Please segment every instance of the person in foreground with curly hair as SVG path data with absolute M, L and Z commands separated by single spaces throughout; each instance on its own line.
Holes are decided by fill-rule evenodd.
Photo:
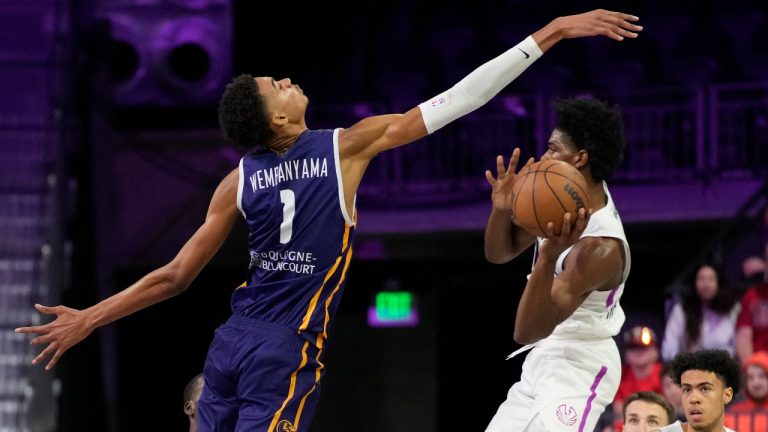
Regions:
M 561 234 L 554 234 L 551 220 L 544 238 L 539 238 L 516 225 L 512 212 L 513 188 L 520 151 L 515 148 L 507 168 L 501 155 L 497 157 L 497 177 L 487 170 L 486 176 L 492 187 L 492 208 L 485 232 L 485 255 L 491 263 L 507 263 L 532 245 L 536 247 L 534 264 L 517 307 L 513 340 L 525 346 L 510 356 L 532 349 L 525 359 L 520 380 L 513 385 L 487 428 L 487 432 L 540 431 L 593 431 L 601 414 L 612 401 L 620 383 L 622 365 L 618 349 L 613 338 L 621 329 L 625 316 L 619 303 L 630 268 L 630 251 L 620 218 L 606 183 L 622 159 L 624 150 L 623 123 L 617 109 L 593 99 L 565 99 L 557 102 L 555 108 L 558 120 L 549 140 L 548 149 L 541 159 L 563 161 L 577 168 L 586 180 L 589 198 L 577 215 L 565 214 Z
M 682 387 L 682 401 L 687 422 L 678 421 L 668 426 L 660 428 L 657 432 L 735 432 L 724 426 L 725 414 L 725 407 L 734 397 L 738 393 L 740 386 L 740 366 L 726 350 L 703 350 L 677 355 L 673 361 L 674 380 Z
M 355 194 L 370 161 L 379 153 L 413 142 L 485 104 L 553 45 L 563 39 L 600 35 L 619 40 L 638 35 L 637 17 L 603 10 L 557 18 L 511 49 L 473 71 L 452 88 L 402 114 L 371 116 L 345 129 L 309 130 L 304 119 L 309 100 L 302 89 L 290 80 L 242 75 L 227 86 L 219 106 L 219 119 L 226 139 L 248 151 L 238 166 L 217 186 L 205 222 L 169 264 L 148 274 L 133 286 L 83 311 L 62 307 L 36 306 L 43 313 L 58 315 L 51 324 L 17 329 L 25 333 L 38 333 L 33 344 L 48 344 L 33 363 L 51 357 L 48 368 L 56 364 L 63 352 L 87 336 L 96 328 L 183 292 L 223 243 L 237 218 L 242 215 L 248 224 L 250 259 L 246 282 L 232 293 L 232 317 L 217 330 L 204 366 L 205 385 L 198 407 L 199 431 L 308 431 L 320 395 L 320 383 L 325 371 L 322 356 L 330 325 L 342 294 L 351 258 L 356 221 Z

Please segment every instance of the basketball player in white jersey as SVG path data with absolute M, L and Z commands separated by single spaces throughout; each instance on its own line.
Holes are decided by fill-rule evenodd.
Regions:
M 514 384 L 487 428 L 487 432 L 558 431 L 581 432 L 592 431 L 600 415 L 612 400 L 619 384 L 621 372 L 620 356 L 612 337 L 619 332 L 625 317 L 619 302 L 630 267 L 630 252 L 621 221 L 605 182 L 613 173 L 623 156 L 624 145 L 622 120 L 618 111 L 598 101 L 587 99 L 568 99 L 557 102 L 558 123 L 549 140 L 548 149 L 541 159 L 565 161 L 580 170 L 587 182 L 589 195 L 588 210 L 580 209 L 578 214 L 564 216 L 562 233 L 555 234 L 552 222 L 548 224 L 545 238 L 538 238 L 515 225 L 511 209 L 513 183 L 520 152 L 516 148 L 506 169 L 502 156 L 497 156 L 497 178 L 487 171 L 486 176 L 493 188 L 492 197 L 493 206 L 485 232 L 485 255 L 493 263 L 507 263 L 532 245 L 536 245 L 534 264 L 517 309 L 514 331 L 515 342 L 528 345 L 519 351 L 532 348 L 524 363 L 520 381 Z

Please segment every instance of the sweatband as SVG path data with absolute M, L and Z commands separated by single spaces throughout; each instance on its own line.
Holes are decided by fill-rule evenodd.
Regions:
M 528 36 L 525 40 L 497 57 L 480 66 L 448 90 L 418 105 L 421 111 L 424 123 L 429 134 L 433 133 L 449 123 L 475 110 L 485 104 L 524 71 L 543 54 L 541 50 L 532 37 Z

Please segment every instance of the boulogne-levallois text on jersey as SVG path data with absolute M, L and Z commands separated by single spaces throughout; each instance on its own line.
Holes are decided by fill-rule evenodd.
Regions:
M 276 186 L 285 181 L 311 178 L 324 177 L 328 177 L 328 163 L 327 158 L 310 158 L 304 159 L 288 160 L 275 166 L 255 171 L 249 178 L 253 193 L 258 189 L 263 189 Z
M 276 271 L 287 271 L 302 274 L 312 274 L 316 266 L 310 263 L 316 261 L 311 252 L 285 251 L 261 251 L 263 252 L 250 251 L 250 263 L 249 268 L 257 267 L 265 270 Z

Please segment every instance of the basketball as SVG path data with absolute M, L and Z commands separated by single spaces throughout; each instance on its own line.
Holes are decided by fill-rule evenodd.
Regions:
M 548 222 L 553 222 L 555 234 L 560 234 L 565 213 L 570 213 L 573 221 L 579 208 L 587 208 L 589 199 L 586 180 L 577 168 L 565 162 L 554 160 L 543 160 L 522 168 L 514 180 L 512 209 L 516 224 L 530 233 L 540 237 L 544 236 Z

